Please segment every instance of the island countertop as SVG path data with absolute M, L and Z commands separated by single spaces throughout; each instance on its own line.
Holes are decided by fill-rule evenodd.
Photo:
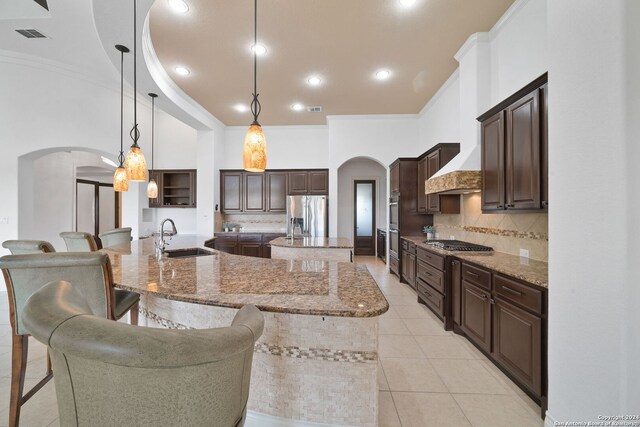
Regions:
M 273 246 L 289 248 L 303 248 L 326 249 L 330 248 L 353 249 L 353 245 L 349 239 L 340 237 L 336 238 L 316 237 L 308 237 L 292 239 L 291 238 L 280 237 L 269 242 Z
M 146 239 L 132 242 L 127 245 L 102 250 L 110 256 L 115 284 L 119 288 L 172 300 L 223 307 L 240 308 L 246 304 L 253 304 L 263 311 L 282 313 L 350 317 L 376 317 L 387 311 L 389 304 L 365 266 L 351 263 L 304 260 L 300 261 L 265 259 L 234 255 L 208 249 L 211 255 L 184 258 L 168 258 L 165 254 L 159 262 L 155 257 L 154 239 Z M 203 247 L 205 237 L 179 235 L 168 241 L 168 249 Z

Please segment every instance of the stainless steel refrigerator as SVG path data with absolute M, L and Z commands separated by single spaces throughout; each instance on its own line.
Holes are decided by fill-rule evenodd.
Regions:
M 328 237 L 328 221 L 327 196 L 288 196 L 287 201 L 287 237 Z

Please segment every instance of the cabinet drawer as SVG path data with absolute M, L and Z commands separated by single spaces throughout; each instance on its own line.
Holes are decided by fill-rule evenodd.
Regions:
M 462 279 L 467 281 L 475 285 L 483 288 L 489 290 L 491 289 L 491 272 L 465 263 L 463 263 L 462 268 Z
M 418 261 L 417 274 L 418 278 L 429 284 L 439 292 L 443 294 L 445 293 L 444 273 L 441 271 L 436 269 L 430 265 L 425 263 L 421 261 Z
M 215 239 L 216 244 L 233 242 L 233 243 L 237 242 L 238 238 L 238 234 L 216 234 L 216 241 Z
M 262 243 L 262 234 L 240 234 L 239 233 L 238 238 L 240 242 L 249 242 Z
M 414 242 L 408 241 L 408 249 L 407 247 L 408 252 L 414 255 L 416 254 L 416 246 Z
M 422 248 L 418 248 L 418 259 L 429 264 L 439 270 L 444 271 L 445 257 L 431 252 Z
M 494 278 L 494 290 L 497 295 L 522 307 L 531 310 L 536 313 L 541 315 L 543 311 L 543 292 L 514 280 L 495 273 Z
M 416 282 L 416 289 L 419 295 L 423 300 L 436 314 L 440 316 L 444 316 L 444 297 L 440 294 L 432 289 L 432 288 L 419 278 Z
M 399 260 L 393 256 L 391 254 L 389 257 L 389 261 L 390 269 L 391 271 L 397 274 L 399 274 Z
M 402 250 L 407 251 L 409 247 L 409 242 L 407 240 L 401 239 L 401 242 Z

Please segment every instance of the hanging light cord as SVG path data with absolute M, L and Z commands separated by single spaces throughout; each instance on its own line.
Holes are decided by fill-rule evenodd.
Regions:
M 152 131 L 151 129 L 152 135 L 152 147 L 151 164 L 152 168 L 150 169 L 154 170 L 153 166 L 154 164 L 154 139 L 155 119 L 155 96 L 152 96 Z
M 257 0 L 254 0 L 254 42 L 253 46 L 254 60 L 254 84 L 253 99 L 251 103 L 251 111 L 253 115 L 254 119 L 253 124 L 258 124 L 258 117 L 261 111 L 261 105 L 258 99 L 259 94 L 257 92 L 257 54 L 256 50 L 257 42 Z
M 132 147 L 139 148 L 138 143 L 140 133 L 138 129 L 137 116 L 137 48 L 136 35 L 137 21 L 136 0 L 133 0 L 134 8 L 134 22 L 133 29 L 134 27 L 133 51 L 134 61 L 133 65 L 134 75 L 134 124 L 132 129 L 130 132 L 130 136 L 134 142 Z
M 121 114 L 120 138 L 121 142 L 120 147 L 120 153 L 118 157 L 119 163 L 119 168 L 123 168 L 125 159 L 123 147 L 123 62 L 124 50 L 121 50 L 121 101 L 120 105 L 121 109 Z

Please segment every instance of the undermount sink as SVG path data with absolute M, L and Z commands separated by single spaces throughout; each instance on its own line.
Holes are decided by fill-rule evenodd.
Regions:
M 187 248 L 189 249 L 184 249 L 166 250 L 165 252 L 168 258 L 175 258 L 192 257 L 205 256 L 209 256 L 214 254 L 214 252 L 200 248 Z

